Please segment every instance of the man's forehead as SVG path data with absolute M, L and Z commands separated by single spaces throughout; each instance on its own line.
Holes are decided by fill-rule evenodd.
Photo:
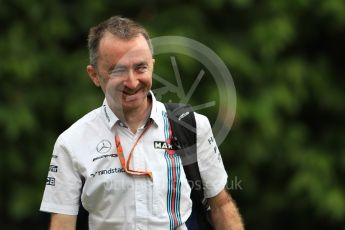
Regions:
M 152 58 L 152 56 L 145 51 L 146 50 L 138 49 L 133 49 L 126 53 L 121 56 L 117 56 L 117 61 L 116 59 L 117 64 L 123 65 L 140 64 L 138 63 L 149 62 Z
M 146 40 L 143 36 L 139 37 L 136 37 L 132 39 L 128 40 L 121 39 L 115 36 L 108 33 L 101 41 L 100 46 L 100 57 L 106 59 L 110 59 L 117 62 L 129 62 L 129 61 L 133 62 L 142 61 L 152 59 L 152 55 Z

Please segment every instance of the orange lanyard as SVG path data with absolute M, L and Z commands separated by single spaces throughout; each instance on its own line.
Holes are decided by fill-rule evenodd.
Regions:
M 144 130 L 138 138 L 132 147 L 130 153 L 128 157 L 128 159 L 127 163 L 123 153 L 123 149 L 121 144 L 119 134 L 118 136 L 115 131 L 115 141 L 118 157 L 120 161 L 122 167 L 128 175 L 144 176 L 148 176 L 152 178 L 152 172 L 150 171 L 143 171 L 133 170 L 129 168 L 131 158 L 133 154 L 134 150 L 137 145 L 139 141 L 150 127 L 151 127 L 152 123 L 153 123 L 152 120 L 149 120 Z

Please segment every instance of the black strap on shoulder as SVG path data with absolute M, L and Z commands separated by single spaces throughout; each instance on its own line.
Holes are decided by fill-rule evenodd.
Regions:
M 165 103 L 165 105 L 172 130 L 173 138 L 173 145 L 176 149 L 177 154 L 180 156 L 187 179 L 192 190 L 191 193 L 191 198 L 193 202 L 192 214 L 186 223 L 188 229 L 196 230 L 213 229 L 210 217 L 210 208 L 204 196 L 204 192 L 201 178 L 197 160 L 197 150 L 196 143 L 197 139 L 196 130 L 196 123 L 194 113 L 191 106 L 189 105 L 173 103 Z

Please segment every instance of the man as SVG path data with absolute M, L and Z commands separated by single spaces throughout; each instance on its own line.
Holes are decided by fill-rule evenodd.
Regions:
M 80 200 L 89 214 L 89 229 L 187 229 L 185 224 L 191 212 L 190 188 L 183 170 L 180 157 L 168 149 L 154 143 L 168 143 L 171 139 L 171 130 L 164 105 L 155 99 L 151 91 L 154 60 L 148 34 L 144 28 L 129 19 L 115 16 L 90 29 L 89 38 L 90 65 L 87 66 L 87 72 L 94 84 L 102 89 L 106 97 L 102 106 L 87 114 L 59 136 L 55 144 L 46 186 L 40 210 L 52 213 L 50 229 L 75 229 Z M 214 152 L 214 145 L 206 141 L 213 136 L 209 122 L 206 117 L 196 113 L 198 161 L 200 172 L 205 188 L 205 194 L 211 207 L 211 216 L 216 229 L 243 229 L 240 216 L 231 197 L 224 189 L 228 178 L 223 165 Z

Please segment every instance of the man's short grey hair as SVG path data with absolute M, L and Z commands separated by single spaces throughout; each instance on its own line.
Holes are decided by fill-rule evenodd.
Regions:
M 109 32 L 115 36 L 121 39 L 125 40 L 129 40 L 138 36 L 141 34 L 146 39 L 152 54 L 152 45 L 150 41 L 149 35 L 145 28 L 137 23 L 130 19 L 119 16 L 114 16 L 110 18 L 91 28 L 90 29 L 88 37 L 89 60 L 91 65 L 95 68 L 97 68 L 98 52 L 100 41 L 106 32 Z

